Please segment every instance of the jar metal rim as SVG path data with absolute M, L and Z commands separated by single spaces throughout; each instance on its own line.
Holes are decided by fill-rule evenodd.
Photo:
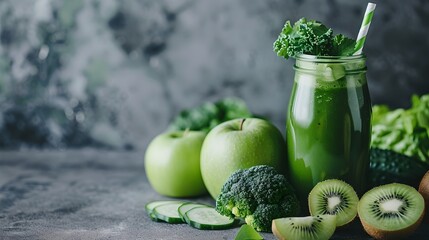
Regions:
M 350 69 L 345 69 L 348 75 L 354 74 L 358 74 L 364 72 L 367 70 L 365 62 L 366 62 L 366 56 L 363 54 L 348 56 L 321 56 L 305 54 L 301 54 L 296 56 L 296 62 L 294 66 L 295 71 L 310 72 L 315 72 L 314 66 L 320 64 L 328 64 L 326 65 L 335 64 L 339 64 L 345 66 L 351 64 L 359 64 L 355 66 Z M 314 65 L 305 66 L 304 63 L 317 64 L 313 66 Z

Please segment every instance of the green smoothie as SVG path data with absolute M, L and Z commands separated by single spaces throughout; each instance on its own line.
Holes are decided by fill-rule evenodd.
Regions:
M 295 74 L 295 79 L 289 106 L 287 120 L 287 142 L 289 161 L 289 177 L 303 203 L 307 201 L 308 194 L 317 183 L 326 179 L 341 179 L 352 185 L 359 195 L 365 190 L 369 159 L 371 104 L 366 78 L 366 72 L 365 59 L 362 55 L 346 57 L 317 57 L 310 55 L 301 55 L 296 57 Z

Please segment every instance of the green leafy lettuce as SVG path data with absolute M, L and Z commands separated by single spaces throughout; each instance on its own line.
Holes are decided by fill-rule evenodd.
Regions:
M 290 57 L 295 57 L 300 54 L 308 54 L 320 56 L 347 56 L 352 55 L 356 41 L 341 34 L 335 35 L 334 34 L 332 29 L 327 27 L 321 23 L 313 20 L 309 20 L 302 18 L 292 26 L 289 20 L 286 22 L 273 47 L 277 55 L 287 59 Z
M 409 109 L 398 109 L 392 110 L 384 105 L 377 105 L 373 107 L 372 130 L 372 135 L 371 146 L 375 148 L 388 149 L 411 157 L 415 157 L 429 164 L 429 94 L 420 97 L 416 96 L 412 96 L 412 107 Z

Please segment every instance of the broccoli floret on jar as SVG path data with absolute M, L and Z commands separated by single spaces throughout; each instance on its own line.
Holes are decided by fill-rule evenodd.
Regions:
M 272 167 L 264 165 L 260 165 L 243 170 L 239 170 L 233 173 L 228 179 L 223 186 L 220 194 L 216 201 L 216 210 L 223 215 L 233 218 L 243 218 L 247 224 L 251 226 L 258 231 L 263 231 L 267 232 L 271 231 L 271 224 L 273 219 L 299 215 L 299 202 L 292 187 L 287 181 L 284 175 L 280 174 Z

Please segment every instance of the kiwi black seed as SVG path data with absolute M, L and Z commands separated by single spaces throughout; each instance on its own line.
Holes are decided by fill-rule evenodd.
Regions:
M 315 215 L 327 214 L 336 216 L 336 223 L 337 227 L 342 226 L 352 221 L 356 217 L 357 213 L 357 206 L 359 199 L 355 191 L 352 186 L 345 182 L 341 180 L 334 179 L 330 179 L 318 183 L 312 190 L 309 195 L 308 201 L 310 214 L 314 216 Z
M 320 215 L 316 216 L 302 217 L 282 218 L 273 220 L 272 225 L 272 230 L 274 235 L 280 240 L 284 239 L 293 240 L 328 240 L 332 236 L 335 231 L 336 225 L 336 217 L 332 215 Z
M 359 217 L 364 228 L 367 233 L 376 239 L 393 239 L 404 238 L 412 233 L 420 224 L 424 216 L 424 212 L 425 206 L 423 197 L 417 190 L 410 186 L 397 183 L 393 183 L 373 188 L 373 189 L 364 194 L 358 204 L 358 211 Z

